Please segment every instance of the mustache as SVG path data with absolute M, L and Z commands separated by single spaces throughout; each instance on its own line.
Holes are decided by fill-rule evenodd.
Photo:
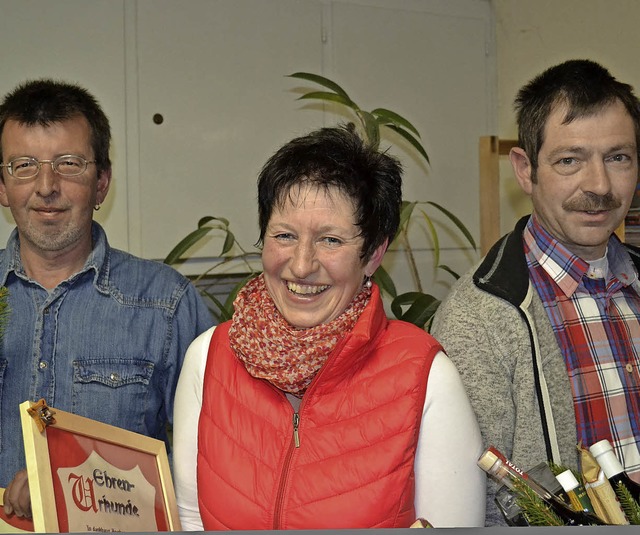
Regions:
M 610 193 L 603 195 L 598 195 L 591 192 L 586 192 L 580 197 L 567 200 L 562 205 L 563 209 L 571 211 L 604 211 L 613 210 L 621 207 L 622 205 L 621 201 L 617 199 Z

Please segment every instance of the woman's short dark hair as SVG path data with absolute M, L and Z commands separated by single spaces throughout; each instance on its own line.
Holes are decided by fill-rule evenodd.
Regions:
M 258 180 L 258 193 L 260 236 L 258 243 L 262 244 L 273 209 L 284 205 L 293 186 L 307 184 L 327 189 L 336 189 L 352 201 L 355 208 L 355 222 L 364 241 L 361 256 L 366 262 L 374 251 L 388 239 L 390 243 L 395 236 L 399 225 L 402 199 L 402 167 L 397 159 L 365 143 L 358 135 L 353 124 L 337 127 L 320 129 L 288 142 L 269 159 L 261 170 Z
M 637 146 L 640 152 L 640 102 L 633 92 L 633 86 L 617 81 L 608 70 L 599 64 L 590 60 L 569 60 L 546 70 L 520 89 L 515 101 L 518 127 L 518 142 L 529 158 L 534 172 L 537 168 L 539 152 L 544 141 L 544 130 L 550 114 L 560 105 L 567 105 L 567 114 L 564 120 L 565 125 L 576 119 L 591 116 L 617 101 L 622 103 L 634 122 Z
M 86 89 L 74 84 L 48 79 L 40 79 L 25 82 L 6 95 L 0 106 L 0 138 L 7 120 L 12 120 L 27 126 L 39 125 L 45 127 L 80 116 L 85 117 L 90 127 L 90 142 L 93 150 L 98 172 L 111 170 L 111 163 L 109 153 L 111 136 L 109 121 L 97 101 Z M 3 158 L 0 145 L 0 160 Z

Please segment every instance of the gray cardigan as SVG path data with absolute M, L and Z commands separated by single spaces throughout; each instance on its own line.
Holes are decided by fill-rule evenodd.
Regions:
M 457 366 L 478 419 L 485 447 L 493 445 L 525 471 L 546 460 L 574 468 L 578 467 L 576 423 L 571 389 L 563 357 L 540 298 L 530 281 L 522 243 L 522 234 L 529 215 L 519 221 L 514 230 L 497 242 L 476 268 L 459 279 L 436 313 L 431 332 L 442 344 L 449 357 Z M 486 525 L 505 524 L 504 520 L 494 501 L 498 485 L 490 481 L 488 485 Z M 637 250 L 628 248 L 637 270 L 640 264 Z

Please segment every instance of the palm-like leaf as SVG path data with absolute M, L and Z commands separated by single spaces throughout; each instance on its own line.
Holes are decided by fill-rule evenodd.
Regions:
M 251 273 L 238 282 L 232 289 L 226 299 L 224 305 L 224 309 L 228 315 L 228 319 L 231 319 L 234 311 L 233 303 L 239 291 L 251 280 L 259 275 L 259 271 L 254 273 Z
M 416 205 L 418 202 L 402 201 L 402 206 L 401 206 L 399 227 L 395 237 L 394 236 L 394 241 L 398 238 L 399 234 L 404 231 L 409 222 Z
M 392 311 L 397 318 L 412 323 L 417 326 L 424 327 L 434 314 L 440 303 L 434 296 L 418 292 L 409 292 L 398 295 L 392 302 L 391 307 Z M 408 310 L 404 313 L 402 307 L 409 305 Z
M 321 91 L 316 91 L 314 92 L 306 93 L 298 98 L 298 100 L 303 100 L 308 99 L 326 101 L 341 104 L 355 110 L 358 110 L 358 107 L 353 102 L 341 95 L 333 93 Z
M 413 124 L 403 117 L 395 112 L 384 108 L 378 108 L 371 111 L 371 114 L 375 116 L 381 124 L 387 124 L 391 123 L 409 130 L 419 138 L 420 134 Z
M 383 292 L 387 293 L 393 300 L 397 295 L 397 291 L 394 283 L 392 279 L 388 273 L 381 264 L 377 269 L 372 278 L 376 282 Z
M 222 249 L 221 256 L 225 254 L 232 248 L 235 241 L 234 235 L 228 230 L 229 222 L 226 218 L 210 216 L 204 216 L 198 222 L 198 228 L 191 232 L 176 245 L 170 252 L 164 260 L 164 263 L 171 265 L 179 262 L 185 253 L 192 247 L 199 242 L 208 234 L 214 230 L 219 230 L 225 232 L 225 241 Z M 212 222 L 218 222 L 212 226 L 208 224 Z
M 217 310 L 211 310 L 212 314 L 217 321 L 217 323 L 222 323 L 227 320 L 231 318 L 228 311 L 223 303 L 211 292 L 205 290 L 201 290 L 201 294 L 215 304 Z
M 184 238 L 172 249 L 164 260 L 164 263 L 171 265 L 177 263 L 183 256 L 185 252 L 197 243 L 212 230 L 212 227 L 200 227 L 190 233 Z
M 473 237 L 464 224 L 451 212 L 442 206 L 437 203 L 430 201 L 426 201 L 426 204 L 433 206 L 439 210 L 449 218 L 456 226 L 459 230 L 466 238 L 472 247 L 475 249 L 477 248 L 475 241 Z
M 411 133 L 404 129 L 394 124 L 387 124 L 386 126 L 397 133 L 411 144 L 423 157 L 427 163 L 430 163 L 429 157 L 426 151 L 422 145 Z
M 199 220 L 197 225 L 198 227 L 202 227 L 212 221 L 217 221 L 226 228 L 228 228 L 230 224 L 229 220 L 225 218 L 221 217 L 211 216 L 204 216 Z
M 235 242 L 236 242 L 234 234 L 230 231 L 226 229 L 226 235 L 225 239 L 221 253 L 221 257 L 227 254 L 232 248 Z
M 433 259 L 434 266 L 439 266 L 440 262 L 440 248 L 438 235 L 434 225 L 431 219 L 428 215 L 424 210 L 420 210 L 423 216 L 423 218 L 429 230 L 433 244 L 434 260 Z
M 379 125 L 375 117 L 371 114 L 367 112 L 361 110 L 357 112 L 363 124 L 364 129 L 368 140 L 371 146 L 375 147 L 377 149 L 379 147 L 380 139 L 380 132 Z
M 458 273 L 448 266 L 443 264 L 438 264 L 437 268 L 442 270 L 452 275 L 455 280 L 458 280 L 460 277 Z
M 288 75 L 289 77 L 306 80 L 315 83 L 331 90 L 335 93 L 341 95 L 347 100 L 352 101 L 348 95 L 344 89 L 336 83 L 329 79 L 325 77 L 318 75 L 310 73 L 304 72 L 297 72 L 292 74 Z

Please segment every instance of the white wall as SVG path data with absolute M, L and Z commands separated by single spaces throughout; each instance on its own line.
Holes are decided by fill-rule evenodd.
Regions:
M 435 0 L 294 0 L 299 13 L 319 13 L 324 28 L 335 29 L 336 33 L 308 35 L 319 42 L 308 61 L 297 61 L 303 51 L 297 50 L 282 60 L 280 70 L 319 70 L 347 86 L 367 106 L 390 106 L 414 119 L 422 133 L 433 164 L 426 177 L 415 180 L 415 166 L 409 161 L 407 193 L 409 198 L 438 200 L 458 214 L 477 236 L 477 136 L 488 133 L 511 139 L 516 133 L 512 102 L 519 87 L 545 68 L 566 59 L 582 57 L 602 62 L 620 79 L 640 89 L 640 62 L 636 59 L 639 39 L 640 2 L 636 0 Z M 191 58 L 170 52 L 207 42 L 206 21 L 177 20 L 173 27 L 149 17 L 156 5 L 160 21 L 166 5 L 212 6 L 215 0 L 164 0 L 158 3 L 147 0 L 0 0 L 0 46 L 3 52 L 0 92 L 4 93 L 26 77 L 51 76 L 78 81 L 96 94 L 111 118 L 114 136 L 114 184 L 105 207 L 96 216 L 106 225 L 113 245 L 147 256 L 161 256 L 157 248 L 147 249 L 144 225 L 154 224 L 137 216 L 154 204 L 154 182 L 158 168 L 141 169 L 139 157 L 149 146 L 139 138 L 145 129 L 154 132 L 146 114 L 162 107 L 162 96 L 170 98 L 175 87 L 210 89 L 211 101 L 217 104 L 216 73 L 209 64 L 193 63 Z M 335 119 L 295 102 L 294 84 L 278 72 L 265 89 L 266 103 L 287 119 L 287 131 L 273 123 L 274 139 L 264 139 L 258 147 L 239 137 L 238 146 L 246 142 L 246 163 L 240 150 L 226 155 L 224 163 L 216 153 L 212 168 L 246 164 L 247 171 L 232 193 L 233 204 L 221 202 L 216 185 L 229 180 L 213 174 L 202 178 L 212 183 L 206 195 L 194 195 L 194 209 L 181 214 L 176 235 L 184 234 L 206 210 L 201 206 L 205 198 L 211 198 L 211 212 L 248 222 L 240 234 L 246 244 L 254 239 L 253 192 L 255 172 L 273 149 L 294 135 Z M 529 212 L 529 200 L 521 194 L 505 161 L 501 193 L 502 231 L 507 232 L 519 215 Z M 477 257 L 446 236 L 442 261 L 462 271 Z M 217 136 L 237 137 L 236 125 L 211 117 L 217 129 L 205 135 L 213 147 Z M 248 57 L 259 36 L 249 32 L 233 38 L 234 47 L 247 44 L 240 57 Z M 363 33 L 377 42 L 367 61 L 362 61 L 358 41 Z M 447 277 L 427 277 L 426 285 L 439 296 L 447 292 Z M 401 57 L 392 52 L 400 38 L 406 47 L 420 41 L 424 45 Z M 429 246 L 418 246 L 424 274 L 431 274 Z M 227 49 L 217 32 L 215 53 L 225 55 L 233 66 L 233 49 Z M 11 216 L 5 210 L 0 218 L 0 242 L 12 226 Z M 151 33 L 165 48 L 156 50 L 139 36 Z M 233 94 L 234 77 L 221 77 L 225 94 Z M 436 85 L 449 89 L 452 105 L 445 102 Z M 151 57 L 157 65 L 154 74 L 140 63 Z M 155 88 L 150 100 L 138 91 L 147 84 Z M 359 24 L 340 26 L 343 11 Z M 35 25 L 39 29 L 22 39 L 22 28 Z M 243 199 L 253 208 L 241 211 L 234 203 Z M 166 253 L 177 237 L 165 236 Z M 172 177 L 176 188 L 186 188 L 179 177 Z M 485 73 L 484 79 L 470 76 L 474 69 Z M 454 29 L 448 32 L 439 31 L 438 22 Z M 404 91 L 413 87 L 420 95 L 416 98 Z M 390 255 L 388 261 L 393 267 L 402 265 Z M 473 47 L 473 52 L 462 56 L 464 47 Z M 233 2 L 224 1 L 225 9 L 232 9 Z M 494 19 L 486 16 L 490 4 Z M 254 0 L 267 6 L 271 0 Z M 170 62 L 180 61 L 177 71 Z
M 311 129 L 351 119 L 295 100 L 301 91 L 320 88 L 284 77 L 299 70 L 323 74 L 341 84 L 362 108 L 389 107 L 415 123 L 432 163 L 427 167 L 394 141 L 391 152 L 401 158 L 405 167 L 405 199 L 438 202 L 456 214 L 478 239 L 478 186 L 477 137 L 496 129 L 494 29 L 489 0 L 55 0 L 0 0 L 0 47 L 3 51 L 2 94 L 26 78 L 47 76 L 77 81 L 95 93 L 113 123 L 114 182 L 107 202 L 96 217 L 105 226 L 112 244 L 144 257 L 162 259 L 203 215 L 226 216 L 243 245 L 251 246 L 257 237 L 255 179 L 262 164 L 284 142 Z M 412 241 L 425 288 L 442 298 L 453 279 L 447 273 L 434 271 L 431 241 L 419 218 L 412 230 Z M 429 210 L 440 230 L 441 262 L 463 272 L 478 255 L 442 225 L 443 217 Z M 414 289 L 402 253 L 390 252 L 384 261 L 402 292 Z M 6 209 L 0 219 L 0 244 L 14 225 Z M 220 241 L 197 251 L 204 264 L 219 251 Z M 154 113 L 161 113 L 165 121 L 159 125 L 152 122 Z M 191 264 L 184 271 L 199 271 L 202 266 Z M 24 27 L 29 27 L 28 40 L 23 37 Z
M 518 90 L 525 83 L 548 67 L 569 59 L 589 59 L 602 63 L 617 78 L 634 86 L 640 95 L 640 61 L 637 54 L 640 49 L 640 2 L 633 0 L 492 0 L 496 24 L 497 68 L 498 78 L 498 132 L 493 132 L 504 138 L 515 138 L 517 134 L 512 104 Z M 521 194 L 509 165 L 505 162 L 501 169 L 502 184 L 501 195 L 501 229 L 505 232 L 511 229 L 517 217 L 530 211 L 529 199 Z
M 0 0 L 0 47 L 1 53 L 0 96 L 4 94 L 26 79 L 49 77 L 77 83 L 86 87 L 94 94 L 109 116 L 113 136 L 112 155 L 115 177 L 106 201 L 95 219 L 107 225 L 111 243 L 118 248 L 128 248 L 128 194 L 126 182 L 119 178 L 126 175 L 126 83 L 124 63 L 126 45 L 123 22 L 124 18 L 124 5 L 122 1 L 102 0 L 67 0 L 52 2 L 45 0 Z M 3 247 L 14 224 L 9 209 L 0 209 L 0 247 Z

